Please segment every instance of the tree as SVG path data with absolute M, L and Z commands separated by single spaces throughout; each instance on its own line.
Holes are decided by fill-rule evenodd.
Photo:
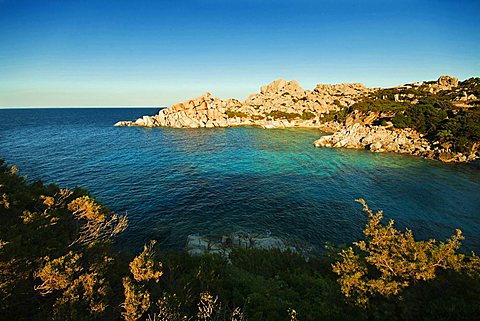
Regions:
M 154 249 L 155 241 L 151 241 L 149 245 L 145 245 L 142 253 L 133 259 L 129 265 L 133 280 L 128 276 L 123 278 L 123 281 L 125 300 L 122 306 L 124 310 L 122 315 L 126 321 L 134 321 L 138 320 L 147 312 L 150 307 L 151 303 L 150 293 L 148 289 L 148 285 L 149 281 L 153 281 L 157 283 L 163 274 L 161 262 L 157 261 L 155 258 L 155 253 Z

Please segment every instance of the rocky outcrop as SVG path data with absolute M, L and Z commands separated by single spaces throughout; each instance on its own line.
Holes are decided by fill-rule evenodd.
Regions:
M 321 127 L 324 122 L 322 118 L 331 111 L 335 111 L 354 103 L 357 98 L 373 90 L 359 84 L 317 85 L 314 90 L 304 90 L 295 80 L 289 81 L 280 79 L 260 88 L 260 92 L 249 96 L 246 101 L 242 102 L 234 99 L 223 100 L 212 97 L 211 93 L 206 93 L 200 97 L 168 107 L 159 111 L 158 115 L 150 116 L 144 116 L 134 121 L 119 121 L 113 126 L 173 127 L 178 128 L 205 128 L 243 126 L 260 126 L 264 128 Z
M 414 154 L 430 150 L 430 143 L 414 130 L 405 129 L 401 130 L 397 129 L 390 129 L 383 126 L 369 126 L 356 123 L 349 127 L 345 127 L 331 135 L 324 136 L 314 142 L 315 147 L 352 148 L 363 148 L 368 149 L 373 152 L 381 152 L 388 151 L 402 153 Z
M 261 88 L 259 93 L 250 95 L 244 103 L 243 110 L 259 116 L 267 116 L 274 112 L 279 112 L 302 115 L 305 113 L 311 113 L 317 116 L 349 106 L 354 103 L 359 96 L 362 96 L 374 90 L 368 88 L 361 84 L 357 84 L 317 85 L 314 90 L 304 90 L 297 82 L 293 80 L 289 82 L 281 79 Z
M 233 103 L 230 101 L 223 102 L 218 98 L 213 98 L 210 93 L 206 93 L 199 97 L 182 103 L 173 105 L 169 108 L 161 109 L 157 115 L 151 116 L 144 116 L 133 122 L 124 121 L 116 123 L 115 126 L 133 126 L 156 127 L 191 128 L 208 127 L 227 127 L 235 121 L 229 121 L 225 112 L 228 105 Z
M 459 79 L 454 77 L 448 76 L 440 76 L 436 82 L 430 83 L 426 83 L 427 88 L 430 92 L 435 94 L 441 91 L 446 90 L 451 90 L 457 87 L 459 83 Z
M 459 79 L 454 77 L 448 76 L 440 76 L 438 80 L 437 81 L 438 86 L 444 90 L 449 90 L 457 87 L 459 83 Z
M 170 127 L 177 128 L 216 128 L 240 126 L 260 126 L 266 129 L 304 127 L 316 128 L 328 132 L 334 132 L 334 135 L 324 136 L 315 142 L 315 146 L 323 147 L 365 148 L 375 152 L 393 152 L 417 155 L 446 162 L 461 162 L 470 161 L 478 157 L 474 151 L 469 155 L 451 152 L 449 147 L 436 145 L 412 129 L 394 129 L 392 124 L 385 126 L 373 126 L 377 122 L 383 123 L 395 116 L 395 111 L 370 111 L 348 110 L 348 116 L 338 117 L 356 102 L 361 100 L 367 96 L 371 98 L 378 88 L 367 88 L 362 83 L 340 84 L 317 84 L 313 90 L 305 90 L 294 80 L 288 81 L 280 79 L 261 87 L 259 92 L 251 95 L 243 102 L 235 99 L 222 100 L 206 93 L 199 97 L 161 109 L 157 115 L 141 117 L 134 121 L 119 121 L 114 126 Z M 470 92 L 464 91 L 463 96 L 458 93 L 464 87 L 456 77 L 442 76 L 436 81 L 414 83 L 392 88 L 398 92 L 394 94 L 393 101 L 413 105 L 418 103 L 417 95 L 411 89 L 437 94 L 442 91 L 451 91 L 454 95 L 454 100 L 457 107 L 470 107 L 470 103 L 476 101 L 477 97 Z M 383 100 L 389 98 L 387 93 L 382 96 Z M 342 113 L 336 113 L 342 109 Z
M 274 236 L 249 233 L 236 232 L 229 235 L 222 236 L 220 240 L 215 240 L 203 236 L 195 235 L 190 235 L 187 237 L 186 248 L 187 253 L 192 256 L 196 256 L 206 254 L 218 254 L 228 258 L 229 255 L 234 248 L 252 249 L 262 249 L 266 250 L 275 249 L 282 251 L 289 251 L 298 252 L 295 247 L 287 245 L 284 241 L 279 238 Z
M 316 147 L 339 148 L 347 148 L 366 149 L 372 152 L 393 152 L 421 156 L 430 159 L 436 159 L 445 162 L 462 162 L 471 161 L 477 158 L 476 154 L 467 155 L 452 152 L 447 148 L 437 145 L 431 143 L 419 133 L 412 129 L 396 129 L 386 126 L 380 126 L 364 125 L 356 123 L 351 126 L 345 127 L 331 135 L 324 136 L 313 143 Z

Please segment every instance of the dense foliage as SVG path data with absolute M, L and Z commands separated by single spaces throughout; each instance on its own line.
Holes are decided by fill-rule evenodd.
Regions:
M 274 110 L 276 111 L 272 111 L 266 115 L 275 119 L 283 119 L 292 120 L 300 118 L 301 116 L 300 114 L 296 113 L 282 112 L 284 111 Z
M 248 116 L 246 113 L 238 111 L 228 110 L 227 109 L 226 114 L 229 118 L 236 118 L 234 117 L 244 118 Z
M 480 144 L 480 108 L 475 101 L 466 107 L 459 107 L 455 104 L 462 95 L 480 97 L 480 78 L 471 78 L 459 83 L 455 90 L 443 90 L 434 95 L 424 87 L 414 88 L 382 89 L 362 99 L 343 111 L 343 113 L 352 114 L 355 110 L 364 113 L 377 112 L 382 120 L 391 120 L 394 126 L 398 128 L 412 128 L 424 134 L 433 142 L 437 142 L 454 151 L 466 153 L 475 152 Z
M 401 128 L 409 127 L 414 128 L 420 132 L 425 134 L 433 140 L 439 141 L 441 143 L 456 151 L 463 152 L 467 152 L 478 147 L 480 140 L 480 107 L 473 107 L 468 110 L 457 110 L 453 109 L 451 103 L 433 98 L 426 98 L 408 109 L 392 118 L 392 122 L 396 127 Z
M 349 114 L 354 110 L 350 108 L 344 108 L 337 111 L 331 111 L 322 115 L 323 116 L 322 121 L 325 122 L 335 121 L 340 123 L 344 123 Z
M 301 117 L 302 120 L 311 120 L 311 119 L 315 118 L 315 114 L 309 111 L 303 111 Z
M 440 270 L 451 270 L 464 273 L 474 278 L 478 277 L 480 272 L 480 258 L 474 254 L 467 256 L 458 252 L 463 238 L 460 229 L 445 243 L 436 244 L 435 240 L 421 241 L 415 241 L 411 229 L 403 233 L 395 229 L 393 219 L 385 227 L 381 222 L 383 215 L 382 211 L 375 213 L 369 209 L 364 200 L 358 200 L 364 205 L 364 210 L 369 216 L 369 221 L 364 230 L 365 239 L 354 243 L 358 250 L 356 253 L 352 247 L 341 251 L 340 255 L 342 259 L 333 265 L 333 271 L 340 276 L 339 282 L 346 297 L 351 298 L 359 305 L 367 305 L 372 297 L 379 296 L 387 297 L 399 295 L 403 290 L 416 282 L 433 280 Z
M 29 184 L 16 173 L 17 169 L 0 162 L 0 319 L 9 320 L 230 320 L 330 320 L 476 320 L 480 314 L 478 299 L 480 295 L 480 262 L 477 256 L 458 253 L 462 235 L 458 233 L 445 243 L 436 244 L 432 241 L 415 241 L 410 231 L 403 233 L 393 229 L 393 222 L 385 226 L 381 224 L 381 213 L 374 214 L 366 208 L 369 215 L 364 240 L 356 243 L 356 248 L 331 249 L 328 255 L 312 256 L 307 260 L 300 254 L 289 252 L 233 249 L 228 259 L 218 255 L 189 256 L 183 252 L 160 253 L 155 242 L 148 243 L 137 256 L 116 252 L 112 246 L 113 238 L 127 227 L 126 217 L 112 213 L 84 191 L 77 188 L 72 191 L 37 182 Z

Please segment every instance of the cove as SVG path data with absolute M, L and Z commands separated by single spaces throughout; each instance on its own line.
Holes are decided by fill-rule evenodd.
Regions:
M 329 149 L 315 148 L 312 143 L 322 135 L 318 130 L 292 129 L 267 130 L 254 127 L 214 129 L 120 128 L 111 126 L 118 119 L 133 119 L 142 115 L 155 113 L 157 109 L 38 109 L 0 110 L 3 125 L 0 129 L 0 157 L 20 168 L 20 174 L 27 174 L 29 181 L 40 179 L 47 183 L 54 183 L 72 188 L 76 185 L 87 189 L 108 207 L 117 212 L 128 212 L 130 226 L 119 240 L 122 247 L 136 249 L 149 239 L 157 239 L 162 247 L 169 249 L 183 248 L 188 234 L 219 235 L 241 230 L 262 233 L 268 233 L 321 250 L 324 242 L 347 243 L 360 238 L 363 227 L 367 219 L 354 199 L 363 197 L 373 209 L 383 209 L 386 219 L 393 218 L 399 228 L 411 227 L 418 239 L 433 238 L 444 240 L 460 227 L 465 236 L 463 249 L 479 251 L 480 247 L 480 170 L 478 164 L 444 164 L 415 157 L 392 154 L 377 154 L 359 150 Z

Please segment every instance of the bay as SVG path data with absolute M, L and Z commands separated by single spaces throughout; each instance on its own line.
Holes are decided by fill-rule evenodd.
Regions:
M 144 242 L 156 238 L 165 249 L 179 249 L 184 246 L 187 235 L 195 233 L 216 236 L 236 231 L 267 233 L 320 250 L 325 242 L 346 243 L 359 239 L 367 219 L 355 199 L 363 197 L 374 210 L 383 209 L 385 218 L 393 218 L 399 228 L 410 227 L 419 239 L 432 238 L 444 240 L 460 228 L 465 235 L 464 250 L 480 250 L 480 165 L 476 164 L 444 164 L 406 155 L 378 154 L 357 150 L 314 148 L 313 141 L 325 134 L 313 129 L 283 129 L 267 130 L 251 127 L 216 129 L 193 129 L 113 127 L 114 122 L 155 114 L 159 109 L 146 108 L 46 109 L 0 109 L 0 158 L 19 167 L 21 175 L 27 175 L 29 181 L 38 180 L 72 188 L 76 185 L 87 189 L 101 202 L 116 212 L 129 214 L 129 228 L 119 240 L 120 247 L 139 249 Z

